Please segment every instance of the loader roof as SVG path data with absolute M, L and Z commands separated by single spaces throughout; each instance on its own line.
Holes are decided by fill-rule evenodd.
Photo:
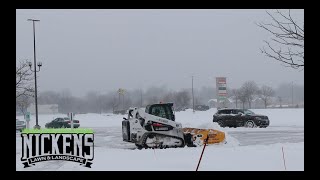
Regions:
M 158 102 L 160 103 L 151 104 L 147 106 L 156 105 L 164 105 L 169 104 L 167 105 L 173 106 L 174 103 L 172 102 L 168 102 L 164 103 L 162 102 Z

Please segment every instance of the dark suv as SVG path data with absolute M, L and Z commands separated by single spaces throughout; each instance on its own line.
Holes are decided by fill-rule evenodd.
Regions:
M 252 128 L 257 127 L 264 128 L 268 126 L 269 126 L 269 120 L 267 116 L 263 115 L 259 115 L 249 110 L 245 109 L 231 109 L 227 108 L 225 109 L 219 109 L 213 116 L 213 122 L 217 122 L 221 127 L 227 127 L 225 126 L 232 127 L 240 127 L 242 126 Z

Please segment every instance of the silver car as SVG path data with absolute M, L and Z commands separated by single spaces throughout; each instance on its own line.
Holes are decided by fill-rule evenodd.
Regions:
M 26 124 L 25 121 L 23 121 L 16 119 L 16 130 L 22 131 L 22 130 L 26 128 Z

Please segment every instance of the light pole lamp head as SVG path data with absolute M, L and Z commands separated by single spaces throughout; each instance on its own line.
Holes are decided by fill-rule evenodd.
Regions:
M 40 66 L 41 68 L 42 64 L 41 62 L 38 62 L 37 65 L 39 68 L 38 72 L 39 70 L 40 72 Z
M 27 19 L 27 21 L 39 21 L 41 20 L 31 19 Z

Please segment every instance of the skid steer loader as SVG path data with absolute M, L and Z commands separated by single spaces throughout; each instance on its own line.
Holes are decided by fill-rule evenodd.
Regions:
M 183 129 L 181 123 L 175 122 L 175 115 L 173 109 L 173 103 L 160 103 L 158 104 L 152 104 L 145 107 L 147 108 L 131 108 L 128 110 L 128 114 L 127 118 L 124 117 L 122 123 L 122 129 L 123 141 L 134 143 L 138 149 L 147 148 L 172 148 L 188 146 L 189 147 L 193 147 L 201 145 L 204 143 L 205 138 L 209 135 L 209 140 L 207 144 L 220 142 L 224 141 L 224 133 L 219 131 L 213 130 L 206 130 L 198 131 L 187 129 Z M 214 138 L 215 140 L 210 141 L 211 138 Z

